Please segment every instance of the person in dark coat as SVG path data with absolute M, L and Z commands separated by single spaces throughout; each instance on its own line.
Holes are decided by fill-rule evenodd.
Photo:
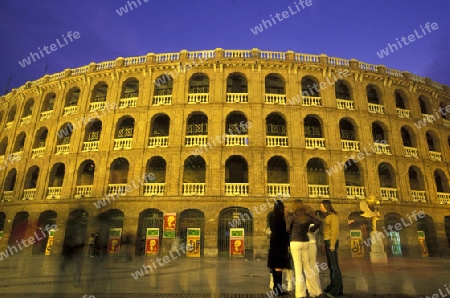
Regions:
M 271 232 L 270 238 L 270 242 L 267 265 L 272 274 L 274 283 L 272 291 L 277 295 L 288 295 L 282 288 L 282 270 L 285 268 L 290 268 L 290 262 L 288 250 L 289 242 L 289 236 L 286 229 L 285 211 L 284 213 L 285 206 L 281 200 L 278 200 L 274 205 L 274 210 L 268 219 Z

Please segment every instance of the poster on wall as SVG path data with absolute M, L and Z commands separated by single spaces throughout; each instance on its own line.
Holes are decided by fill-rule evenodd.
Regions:
M 361 230 L 350 230 L 350 242 L 351 246 L 352 257 L 364 257 L 364 250 L 362 238 L 362 234 Z
M 108 254 L 119 254 L 121 242 L 122 228 L 110 228 L 108 244 L 107 250 Z
M 56 231 L 52 229 L 50 230 L 49 231 L 48 238 L 45 251 L 45 255 L 51 255 L 51 251 L 54 239 L 55 232 Z
M 232 257 L 244 257 L 244 251 L 245 253 L 244 244 L 244 229 L 242 228 L 230 228 L 230 245 L 229 249 L 231 258 Z
M 164 223 L 163 238 L 175 238 L 176 217 L 176 213 L 165 213 L 164 216 Z
M 186 242 L 187 249 L 186 256 L 189 257 L 200 257 L 200 244 L 201 246 L 200 239 L 200 228 L 188 228 L 187 231 L 187 244 Z
M 148 255 L 158 255 L 159 253 L 159 228 L 147 228 L 146 235 L 146 243 L 145 254 Z
M 420 251 L 422 257 L 429 257 L 429 252 L 428 252 L 426 240 L 425 233 L 424 231 L 417 231 L 419 243 Z

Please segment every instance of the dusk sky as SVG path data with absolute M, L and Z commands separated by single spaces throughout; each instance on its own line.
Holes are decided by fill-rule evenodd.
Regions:
M 2 43 L 0 51 L 0 94 L 4 93 L 8 78 L 13 75 L 8 89 L 19 87 L 28 81 L 33 81 L 44 75 L 59 72 L 67 68 L 74 68 L 94 62 L 114 60 L 118 57 L 130 57 L 154 53 L 178 52 L 183 49 L 191 51 L 220 48 L 229 49 L 249 49 L 256 48 L 269 51 L 292 51 L 301 53 L 320 54 L 349 59 L 353 58 L 369 63 L 409 72 L 450 86 L 450 1 L 382 0 L 311 0 L 310 6 L 301 7 L 298 0 L 199 0 L 171 1 L 135 0 L 136 6 L 131 11 L 127 0 L 33 1 L 29 0 L 5 1 L 0 3 L 0 39 Z M 409 43 L 381 58 L 376 53 L 404 37 L 415 33 L 415 29 L 420 37 Z M 18 63 L 45 46 L 56 44 L 57 38 L 63 46 L 43 53 L 43 57 L 23 67 Z M 255 35 L 251 29 L 261 25 L 262 20 L 270 20 L 271 14 L 277 22 Z M 62 37 L 70 31 L 79 31 L 78 39 L 65 43 Z M 425 35 L 421 29 L 427 22 L 436 23 L 438 27 Z M 287 11 L 285 20 L 280 14 Z M 128 11 L 120 10 L 125 5 Z M 276 19 L 277 12 L 282 21 Z

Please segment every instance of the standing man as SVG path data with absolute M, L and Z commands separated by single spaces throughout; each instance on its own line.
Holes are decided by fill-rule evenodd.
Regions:
M 336 212 L 333 208 L 330 200 L 323 200 L 320 205 L 320 208 L 323 213 L 324 218 L 323 221 L 323 236 L 328 265 L 330 269 L 330 285 L 327 286 L 324 291 L 328 297 L 333 298 L 339 296 L 343 296 L 343 284 L 342 275 L 339 267 L 338 260 L 338 256 L 337 251 L 339 247 L 339 220 Z

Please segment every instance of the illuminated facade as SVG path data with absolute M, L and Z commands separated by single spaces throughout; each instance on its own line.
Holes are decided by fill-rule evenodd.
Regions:
M 87 243 L 90 233 L 99 232 L 102 249 L 106 251 L 110 228 L 120 228 L 134 246 L 136 254 L 142 254 L 146 228 L 160 228 L 161 252 L 168 251 L 175 240 L 161 237 L 165 213 L 176 213 L 176 235 L 185 243 L 187 228 L 201 228 L 201 256 L 229 256 L 230 227 L 243 228 L 246 257 L 264 257 L 267 252 L 266 217 L 273 204 L 272 197 L 300 198 L 317 209 L 320 200 L 327 198 L 333 201 L 341 220 L 341 250 L 351 253 L 350 230 L 361 230 L 363 240 L 371 223 L 359 216 L 358 201 L 372 194 L 380 201 L 381 227 L 398 223 L 414 211 L 423 211 L 426 216 L 385 239 L 388 255 L 419 256 L 421 246 L 416 232 L 424 231 L 429 256 L 449 256 L 450 222 L 450 191 L 448 182 L 450 154 L 450 87 L 408 73 L 352 60 L 288 52 L 216 49 L 205 51 L 156 54 L 91 64 L 40 78 L 28 83 L 0 98 L 0 157 L 3 167 L 1 173 L 0 230 L 4 231 L 0 251 L 31 232 L 50 223 L 60 227 L 54 237 L 53 253 L 60 253 L 64 243 L 72 239 Z M 46 239 L 33 246 L 32 253 L 44 253 Z

